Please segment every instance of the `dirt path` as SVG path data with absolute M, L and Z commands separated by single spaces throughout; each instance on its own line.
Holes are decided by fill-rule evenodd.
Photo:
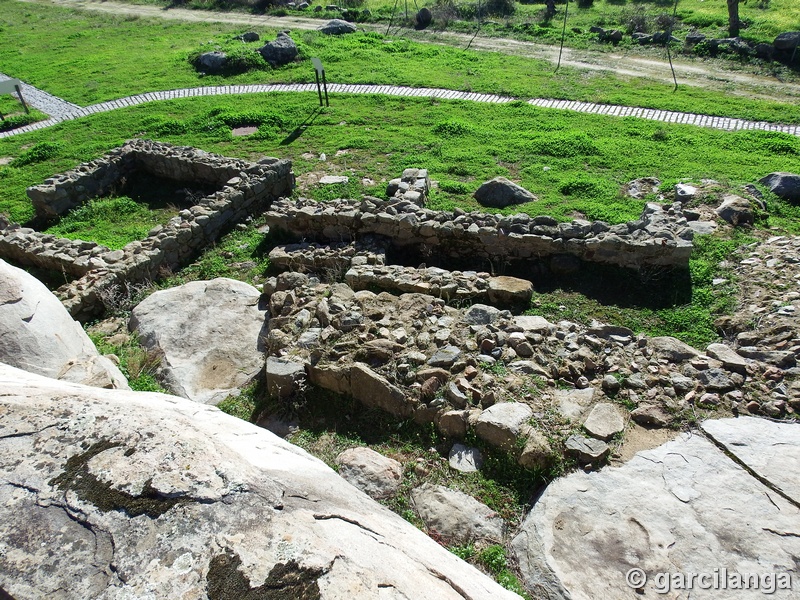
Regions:
M 733 69 L 735 65 L 718 62 L 696 62 L 678 61 L 674 63 L 679 84 L 701 87 L 731 94 L 788 102 L 800 101 L 800 83 L 781 81 L 774 77 L 767 77 Z M 277 17 L 172 8 L 168 9 L 150 5 L 140 5 L 98 0 L 19 0 L 27 2 L 56 4 L 111 14 L 121 14 L 195 22 L 221 22 L 276 29 L 316 29 L 324 22 L 318 19 L 289 16 Z M 667 61 L 618 52 L 609 53 L 565 48 L 561 63 L 565 66 L 595 71 L 609 71 L 621 76 L 633 78 L 639 77 L 669 83 L 673 80 Z M 555 63 L 558 59 L 558 48 L 547 45 L 501 38 L 478 37 L 472 41 L 471 49 L 493 51 L 549 61 Z M 473 36 L 467 34 L 402 29 L 400 34 L 422 42 L 465 47 Z M 360 24 L 361 29 L 385 32 L 385 26 L 376 24 Z

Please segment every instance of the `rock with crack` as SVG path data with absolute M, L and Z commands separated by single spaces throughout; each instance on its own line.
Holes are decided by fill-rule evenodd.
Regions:
M 160 379 L 171 392 L 197 402 L 216 404 L 235 393 L 255 377 L 264 366 L 263 330 L 265 326 L 266 311 L 260 307 L 260 292 L 252 286 L 232 279 L 220 278 L 209 281 L 196 281 L 154 293 L 139 304 L 132 312 L 129 328 L 138 334 L 142 344 L 147 350 L 161 354 Z
M 710 420 L 702 424 L 703 431 L 739 463 L 774 489 L 800 504 L 800 473 L 795 469 L 785 467 L 800 464 L 800 427 L 794 423 L 778 423 L 752 417 L 741 417 L 737 419 Z
M 502 542 L 504 527 L 502 518 L 485 505 L 465 493 L 442 486 L 427 483 L 411 491 L 411 498 L 415 508 L 429 530 L 440 536 L 449 543 L 464 544 L 475 541 Z
M 45 376 L 100 387 L 128 389 L 128 383 L 125 377 L 111 360 L 99 354 L 93 343 L 80 325 L 74 321 L 62 304 L 41 282 L 27 272 L 0 260 L 0 361 L 25 370 Z
M 356 490 L 317 459 L 266 431 L 211 407 L 164 395 L 95 388 L 60 382 L 0 364 L 0 414 L 0 585 L 12 598 L 220 598 L 274 598 L 277 590 L 292 600 L 361 598 L 518 599 L 404 520 Z
M 750 573 L 774 576 L 775 592 L 769 596 L 788 600 L 796 597 L 796 590 L 779 589 L 797 575 L 796 557 L 800 555 L 800 499 L 796 470 L 784 467 L 797 462 L 800 445 L 800 427 L 745 418 L 706 422 L 703 426 L 734 459 L 700 434 L 686 434 L 657 448 L 639 453 L 624 466 L 590 474 L 577 472 L 552 483 L 536 503 L 512 544 L 525 580 L 537 598 L 584 600 L 624 600 L 659 595 L 657 573 L 720 573 L 727 567 L 728 590 L 693 588 L 691 597 L 714 599 L 763 599 L 763 589 L 731 589 L 737 574 Z M 639 591 L 627 586 L 626 573 L 636 567 L 649 576 Z M 677 599 L 689 590 L 671 589 Z

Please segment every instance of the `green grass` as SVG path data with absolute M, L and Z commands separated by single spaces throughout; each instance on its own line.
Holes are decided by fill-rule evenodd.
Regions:
M 644 281 L 629 272 L 609 286 L 609 279 L 600 271 L 589 273 L 584 272 L 549 286 L 540 286 L 533 298 L 531 313 L 541 315 L 552 321 L 567 320 L 587 325 L 593 320 L 624 326 L 651 336 L 673 336 L 701 350 L 720 337 L 713 323 L 719 316 L 730 313 L 735 307 L 736 279 L 732 271 L 719 266 L 738 246 L 755 241 L 751 236 L 738 232 L 729 239 L 718 235 L 696 237 L 689 265 L 688 279 L 670 277 L 668 273 L 651 272 L 652 279 Z M 720 288 L 712 285 L 713 278 L 725 278 L 729 282 Z M 795 220 L 794 229 L 799 225 Z
M 0 131 L 5 131 L 46 119 L 47 115 L 29 107 L 29 112 L 26 113 L 22 104 L 15 95 L 6 94 L 0 96 L 0 113 L 4 118 L 0 123 Z
M 243 281 L 252 284 L 263 283 L 269 265 L 268 254 L 274 245 L 269 238 L 258 232 L 258 227 L 262 222 L 257 220 L 245 230 L 237 229 L 222 237 L 217 244 L 206 249 L 195 262 L 160 283 L 160 287 L 165 288 L 176 286 L 195 280 L 207 280 L 219 277 L 226 277 Z
M 448 7 L 455 6 L 448 11 L 455 17 L 472 21 L 480 17 L 494 21 L 486 26 L 489 31 L 496 29 L 520 36 L 541 37 L 555 41 L 560 35 L 560 26 L 563 21 L 563 3 L 558 4 L 556 17 L 552 22 L 544 21 L 544 2 L 534 0 L 528 3 L 513 2 L 512 12 L 508 14 L 491 8 L 508 6 L 505 2 L 493 1 L 483 2 L 480 13 L 475 2 L 441 0 L 422 4 L 430 7 L 435 15 L 431 28 L 450 27 L 456 29 L 475 28 L 472 22 L 461 24 L 451 21 L 446 23 L 444 17 Z M 570 30 L 574 27 L 585 31 L 592 25 L 625 29 L 632 20 L 645 23 L 649 30 L 655 30 L 662 23 L 656 19 L 661 15 L 672 15 L 674 3 L 667 0 L 595 0 L 591 8 L 579 8 L 572 2 L 569 8 L 568 24 L 570 41 L 579 41 L 582 34 Z M 778 33 L 795 30 L 800 19 L 800 6 L 793 0 L 743 0 L 738 8 L 745 38 L 770 42 Z M 678 6 L 676 32 L 692 27 L 718 37 L 726 37 L 728 24 L 727 5 L 724 1 L 682 0 Z M 395 23 L 405 23 L 405 5 L 396 6 L 394 0 L 346 0 L 338 5 L 369 9 L 372 15 L 365 20 L 385 21 L 392 17 Z M 189 8 L 212 10 L 233 10 L 261 12 L 264 5 L 255 1 L 239 0 L 189 0 L 183 5 Z M 330 13 L 321 14 L 308 11 L 295 11 L 282 7 L 266 8 L 266 14 L 289 14 L 309 17 L 330 18 L 337 15 Z M 170 5 L 168 0 L 135 0 L 131 3 Z M 417 5 L 411 5 L 408 10 L 409 21 L 413 19 Z
M 301 431 L 288 439 L 307 450 L 337 470 L 335 459 L 338 454 L 351 447 L 367 445 L 378 452 L 399 461 L 404 467 L 403 483 L 396 495 L 381 502 L 403 517 L 411 508 L 410 491 L 425 482 L 443 485 L 463 491 L 487 505 L 513 526 L 517 525 L 535 489 L 553 474 L 526 471 L 505 453 L 491 448 L 473 435 L 466 442 L 480 447 L 485 459 L 484 468 L 478 473 L 461 473 L 450 468 L 446 458 L 452 442 L 445 440 L 432 425 L 418 425 L 410 421 L 400 421 L 377 409 L 367 409 L 355 400 L 336 395 L 320 389 L 311 388 L 307 391 L 304 401 L 293 405 L 290 412 L 298 419 Z M 424 464 L 424 472 L 419 472 L 415 466 L 420 463 Z M 273 404 L 271 410 L 280 412 L 281 408 Z M 259 406 L 269 406 L 269 402 L 263 401 Z
M 0 141 L 0 156 L 13 156 L 21 163 L 0 167 L 0 210 L 21 223 L 34 216 L 24 188 L 100 155 L 135 135 L 195 147 L 226 155 L 255 159 L 265 155 L 292 158 L 297 175 L 314 169 L 351 176 L 350 195 L 365 192 L 380 195 L 382 184 L 409 167 L 427 167 L 433 180 L 449 182 L 435 193 L 432 208 L 459 206 L 471 210 L 480 208 L 470 195 L 480 183 L 498 175 L 510 177 L 537 195 L 540 201 L 501 211 L 551 215 L 563 221 L 578 216 L 617 222 L 638 218 L 643 202 L 621 196 L 622 185 L 637 177 L 658 176 L 666 188 L 681 180 L 715 179 L 731 186 L 750 183 L 773 171 L 800 172 L 800 139 L 788 135 L 758 131 L 724 132 L 677 125 L 670 126 L 631 118 L 616 118 L 540 109 L 520 102 L 503 105 L 484 105 L 458 101 L 336 95 L 330 108 L 319 111 L 314 94 L 276 95 L 198 98 L 143 105 L 60 124 L 50 129 Z M 232 138 L 230 124 L 242 119 L 257 119 L 263 124 L 256 135 Z M 436 133 L 443 125 L 456 121 L 470 125 L 454 134 Z M 379 185 L 371 188 L 360 188 L 361 177 L 372 177 Z M 331 192 L 312 190 L 322 200 Z M 329 157 L 325 164 L 316 159 L 322 152 Z M 336 158 L 337 150 L 348 152 Z
M 120 360 L 120 369 L 127 379 L 131 389 L 136 391 L 169 393 L 158 382 L 155 377 L 161 359 L 157 355 L 148 352 L 142 348 L 135 336 L 131 336 L 127 342 L 120 345 L 111 344 L 102 335 L 90 333 L 90 337 L 101 354 L 115 354 Z
M 150 230 L 156 225 L 165 223 L 171 217 L 177 214 L 177 210 L 162 209 L 154 211 L 144 204 L 138 203 L 128 197 L 119 197 L 96 199 L 71 211 L 55 225 L 44 231 L 47 233 L 70 239 L 92 240 L 113 250 L 120 249 L 132 241 L 145 238 Z
M 314 79 L 308 57 L 318 56 L 326 66 L 328 81 L 344 83 L 391 84 L 445 88 L 503 94 L 521 98 L 546 97 L 631 105 L 771 121 L 800 123 L 800 107 L 790 102 L 780 103 L 687 87 L 674 94 L 671 86 L 639 79 L 626 80 L 601 71 L 581 71 L 564 67 L 555 75 L 551 63 L 500 53 L 465 51 L 460 48 L 413 42 L 407 39 L 385 39 L 378 33 L 358 33 L 346 36 L 324 36 L 314 31 L 293 32 L 302 61 L 276 69 L 266 67 L 230 77 L 199 75 L 188 60 L 200 50 L 226 44 L 247 27 L 218 23 L 187 23 L 115 17 L 72 9 L 3 0 L 0 35 L 8 43 L 0 45 L 0 63 L 14 66 L 10 74 L 75 103 L 84 105 L 148 91 L 239 83 L 297 82 L 308 83 Z M 274 36 L 275 31 L 259 30 L 265 40 Z

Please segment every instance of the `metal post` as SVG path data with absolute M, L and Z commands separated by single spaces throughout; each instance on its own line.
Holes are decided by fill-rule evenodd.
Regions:
M 20 100 L 26 112 L 26 115 L 30 113 L 29 109 L 23 97 L 20 85 L 15 85 L 15 89 Z
M 326 107 L 329 106 L 328 95 L 326 79 L 325 71 L 323 68 L 322 73 L 323 84 L 325 95 L 325 101 Z
M 316 69 L 315 70 L 315 75 L 316 83 L 318 91 L 320 107 L 322 107 L 323 106 L 322 93 L 320 84 L 319 75 Z
M 678 90 L 678 84 L 673 63 L 671 58 L 670 43 L 672 35 L 672 22 L 667 29 L 666 34 L 666 48 L 669 62 L 673 78 L 674 84 L 674 92 Z M 679 0 L 675 0 L 675 4 L 673 16 L 673 23 L 677 18 L 677 9 Z

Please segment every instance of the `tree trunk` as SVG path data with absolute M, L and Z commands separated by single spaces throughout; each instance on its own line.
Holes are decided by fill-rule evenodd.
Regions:
M 739 14 L 739 0 L 727 0 L 729 19 L 729 37 L 738 37 L 740 29 Z

